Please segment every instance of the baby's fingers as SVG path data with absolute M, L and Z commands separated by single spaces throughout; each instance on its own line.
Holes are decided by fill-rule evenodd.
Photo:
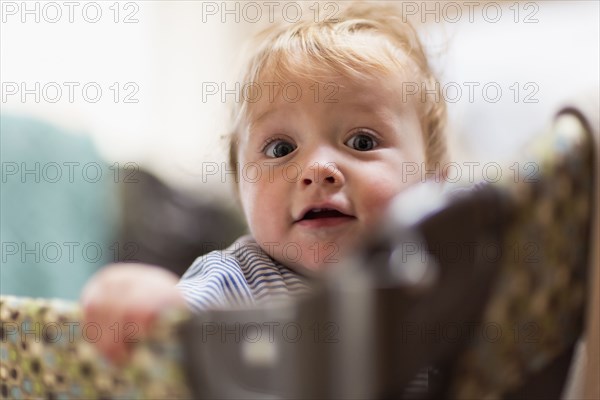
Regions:
M 89 332 L 94 331 L 94 336 L 90 335 L 87 339 L 92 342 L 97 347 L 101 354 L 108 358 L 111 362 L 121 365 L 125 363 L 130 359 L 132 350 L 135 345 L 145 338 L 149 329 L 156 316 L 155 312 L 143 308 L 125 309 L 116 305 L 101 305 L 94 302 L 91 302 L 84 305 L 84 326 L 88 326 Z
M 121 323 L 118 318 L 114 318 L 118 315 L 114 309 L 111 313 L 105 306 L 94 301 L 89 301 L 83 304 L 84 319 L 83 324 L 84 329 L 83 333 L 83 339 L 93 344 L 99 351 L 103 355 L 113 362 L 117 362 L 121 363 L 124 361 L 126 352 L 122 343 L 118 339 L 119 332 L 115 330 Z
M 133 346 L 145 337 L 152 324 L 161 310 L 174 307 L 184 307 L 185 303 L 175 286 L 178 280 L 177 276 L 157 267 L 142 265 L 131 265 L 123 264 L 108 266 L 93 277 L 83 290 L 81 301 L 85 322 L 94 326 L 98 332 L 98 337 L 93 340 L 95 344 L 101 352 L 113 362 L 122 363 L 128 360 Z

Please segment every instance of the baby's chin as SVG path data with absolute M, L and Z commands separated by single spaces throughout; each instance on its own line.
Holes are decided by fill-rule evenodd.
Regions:
M 327 270 L 342 265 L 347 261 L 347 257 L 356 249 L 357 240 L 347 240 L 343 241 L 337 241 L 315 242 L 308 244 L 296 244 L 293 252 L 289 246 L 288 251 L 276 254 L 274 258 L 282 264 L 299 273 L 306 275 L 318 275 Z

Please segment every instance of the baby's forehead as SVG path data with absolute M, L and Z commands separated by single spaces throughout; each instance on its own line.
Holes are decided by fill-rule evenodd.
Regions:
M 247 103 L 244 112 L 248 122 L 253 121 L 270 108 L 281 106 L 291 106 L 306 100 L 326 107 L 334 104 L 352 109 L 368 108 L 374 104 L 389 104 L 394 103 L 394 107 L 404 107 L 395 100 L 403 99 L 401 95 L 405 89 L 417 85 L 417 80 L 415 75 L 406 70 L 396 70 L 364 71 L 353 74 L 341 73 L 337 71 L 326 71 L 320 70 L 313 73 L 288 73 L 284 75 L 264 74 L 258 80 L 247 86 L 245 93 Z M 405 103 L 409 103 L 410 99 L 406 99 Z

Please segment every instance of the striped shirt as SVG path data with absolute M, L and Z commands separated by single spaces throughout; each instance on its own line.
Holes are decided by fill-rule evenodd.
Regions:
M 310 283 L 309 279 L 280 264 L 263 251 L 253 238 L 249 236 L 243 236 L 226 249 L 221 251 L 214 251 L 198 258 L 184 274 L 177 286 L 182 293 L 190 309 L 196 312 L 208 309 L 218 309 L 248 307 L 259 305 L 308 293 Z
M 192 311 L 197 312 L 208 309 L 222 309 L 254 306 L 298 296 L 308 293 L 310 289 L 310 280 L 279 263 L 266 254 L 250 236 L 245 236 L 239 239 L 228 248 L 221 251 L 214 251 L 195 260 L 191 267 L 185 272 L 177 286 L 182 293 L 188 305 Z M 425 368 L 421 370 L 413 380 L 406 387 L 402 396 L 403 399 L 414 399 L 421 398 L 427 393 L 429 369 Z

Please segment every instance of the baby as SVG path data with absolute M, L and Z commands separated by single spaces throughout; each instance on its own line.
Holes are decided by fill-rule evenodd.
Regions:
M 81 296 L 86 320 L 121 330 L 127 322 L 134 322 L 142 336 L 160 311 L 170 307 L 187 307 L 193 310 L 257 304 L 303 293 L 310 287 L 310 277 L 338 262 L 375 227 L 392 198 L 420 180 L 420 174 L 403 175 L 405 162 L 432 170 L 434 165 L 445 162 L 446 150 L 443 128 L 446 108 L 416 33 L 394 6 L 353 3 L 324 21 L 305 20 L 270 28 L 260 36 L 261 42 L 250 59 L 241 83 L 241 101 L 235 105 L 233 130 L 230 139 L 230 163 L 237 169 L 236 191 L 251 234 L 240 239 L 228 249 L 200 257 L 180 279 L 160 268 L 138 265 L 116 265 L 105 268 L 88 283 Z M 126 358 L 128 350 L 124 343 L 116 343 L 105 336 L 98 344 L 111 359 L 119 361 Z

